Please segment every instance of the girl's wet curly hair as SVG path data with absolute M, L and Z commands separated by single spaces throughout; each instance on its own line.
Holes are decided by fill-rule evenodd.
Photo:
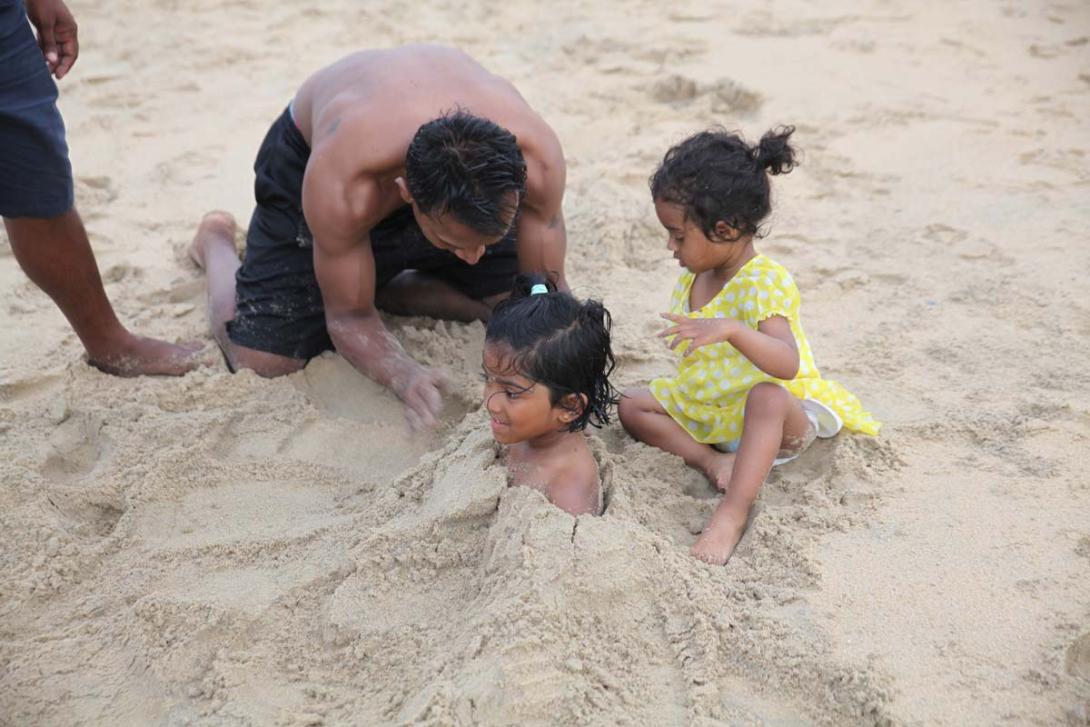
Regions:
M 687 217 L 697 224 L 709 240 L 723 241 L 715 232 L 716 224 L 721 220 L 739 232 L 736 240 L 749 236 L 761 237 L 760 226 L 771 210 L 769 176 L 790 172 L 797 165 L 796 151 L 788 142 L 795 129 L 792 125 L 769 130 L 757 145 L 751 146 L 737 133 L 718 127 L 694 135 L 671 148 L 649 181 L 653 200 L 683 205 Z
M 505 345 L 512 351 L 510 366 L 521 375 L 546 386 L 550 392 L 550 402 L 554 407 L 570 394 L 585 398 L 586 404 L 567 429 L 571 432 L 583 430 L 588 424 L 598 427 L 609 423 L 612 408 L 618 401 L 617 392 L 608 379 L 616 364 L 611 347 L 611 315 L 601 302 L 595 300 L 579 301 L 570 294 L 558 291 L 554 282 L 541 275 L 521 275 L 516 278 L 512 294 L 495 307 L 486 330 L 486 343 Z M 544 285 L 549 292 L 533 294 L 534 285 Z

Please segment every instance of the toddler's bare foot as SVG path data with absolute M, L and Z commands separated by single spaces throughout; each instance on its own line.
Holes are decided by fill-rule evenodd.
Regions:
M 187 251 L 190 257 L 201 269 L 205 269 L 205 247 L 209 241 L 217 241 L 230 240 L 233 248 L 237 225 L 233 217 L 230 213 L 222 211 L 213 211 L 204 215 L 200 223 L 198 230 L 189 246 Z
M 690 551 L 691 555 L 705 562 L 716 565 L 724 565 L 730 558 L 746 529 L 748 519 L 743 512 L 741 517 L 732 509 L 720 504 Z
M 720 491 L 725 492 L 729 483 L 733 470 L 734 463 L 736 454 L 732 453 L 717 453 L 711 455 L 702 469 L 710 484 Z
M 88 355 L 88 362 L 106 373 L 123 377 L 150 375 L 180 376 L 192 370 L 202 363 L 198 355 L 204 345 L 196 341 L 177 344 L 129 334 L 122 340 L 115 343 L 105 350 Z

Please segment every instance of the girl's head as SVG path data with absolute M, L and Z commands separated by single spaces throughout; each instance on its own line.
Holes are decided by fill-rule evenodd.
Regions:
M 737 134 L 718 128 L 696 134 L 671 148 L 649 181 L 657 215 L 670 234 L 668 246 L 682 265 L 695 272 L 718 267 L 735 242 L 746 243 L 761 235 L 759 229 L 771 210 L 769 174 L 789 173 L 796 164 L 796 152 L 788 141 L 795 128 L 788 126 L 768 131 L 756 145 L 750 146 Z
M 616 364 L 610 345 L 611 316 L 599 301 L 580 302 L 569 294 L 557 291 L 554 284 L 541 276 L 518 276 L 511 297 L 496 305 L 487 327 L 483 363 L 485 382 L 485 405 L 492 418 L 493 436 L 502 443 L 514 443 L 561 431 L 574 432 L 608 423 L 611 408 L 618 400 L 608 377 Z

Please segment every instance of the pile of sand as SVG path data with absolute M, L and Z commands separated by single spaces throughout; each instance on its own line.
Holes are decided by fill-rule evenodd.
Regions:
M 181 379 L 114 380 L 86 366 L 64 320 L 0 245 L 0 638 L 0 724 L 687 724 L 1086 723 L 1090 700 L 1090 496 L 1084 451 L 1090 436 L 1087 211 L 1090 93 L 1086 8 L 860 4 L 814 8 L 804 4 L 631 3 L 615 8 L 530 3 L 294 4 L 90 0 L 75 3 L 83 54 L 61 90 L 79 198 L 110 294 L 124 319 L 150 335 L 206 338 L 202 278 L 182 253 L 202 212 L 217 206 L 249 218 L 252 156 L 265 130 L 309 71 L 357 47 L 433 39 L 460 45 L 514 83 L 560 134 L 568 159 L 569 275 L 579 294 L 602 297 L 614 314 L 619 385 L 635 385 L 669 369 L 670 356 L 653 336 L 676 273 L 649 203 L 645 179 L 670 143 L 713 122 L 743 128 L 753 138 L 776 123 L 795 123 L 804 166 L 776 182 L 776 216 L 762 249 L 792 270 L 802 290 L 804 322 L 823 373 L 846 384 L 887 425 L 880 438 L 841 435 L 775 472 L 761 494 L 762 512 L 726 569 L 693 561 L 687 551 L 717 496 L 676 458 L 633 442 L 614 424 L 591 438 L 605 478 L 605 516 L 573 519 L 530 490 L 509 488 L 478 404 L 482 327 L 403 318 L 390 323 L 413 356 L 451 371 L 453 387 L 439 431 L 410 439 L 397 401 L 329 353 L 287 379 L 268 381 L 212 365 Z

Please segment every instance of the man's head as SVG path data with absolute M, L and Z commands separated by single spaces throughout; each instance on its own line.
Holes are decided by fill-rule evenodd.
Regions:
M 526 186 L 526 165 L 514 135 L 492 122 L 458 110 L 424 124 L 416 133 L 407 152 L 405 178 L 398 181 L 403 198 L 410 204 L 423 233 L 435 247 L 449 250 L 472 265 L 480 258 L 486 246 L 501 241 L 512 226 Z

